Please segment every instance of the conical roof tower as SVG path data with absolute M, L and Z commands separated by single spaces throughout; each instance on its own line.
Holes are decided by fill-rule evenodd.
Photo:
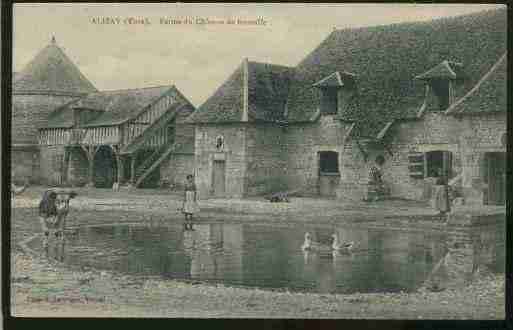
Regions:
M 32 61 L 28 63 L 24 69 L 18 73 L 13 81 L 12 120 L 11 142 L 14 147 L 31 146 L 38 146 L 38 127 L 45 126 L 49 114 L 59 107 L 74 100 L 97 90 L 93 85 L 80 71 L 57 44 L 54 37 L 51 42 L 36 55 Z
M 97 91 L 91 82 L 85 77 L 71 60 L 67 56 L 57 44 L 53 36 L 50 44 L 40 51 L 35 57 L 18 75 L 13 87 L 14 94 L 36 93 L 58 95 L 81 95 Z

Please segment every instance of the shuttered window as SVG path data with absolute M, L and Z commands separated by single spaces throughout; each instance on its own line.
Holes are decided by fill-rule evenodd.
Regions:
M 409 176 L 412 178 L 419 179 L 423 179 L 425 175 L 425 154 L 420 152 L 411 152 L 408 156 L 408 162 Z

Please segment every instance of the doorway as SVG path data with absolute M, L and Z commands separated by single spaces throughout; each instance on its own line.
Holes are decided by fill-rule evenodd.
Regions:
M 101 146 L 95 155 L 94 162 L 94 181 L 95 187 L 100 188 L 111 188 L 113 184 L 117 178 L 117 167 L 116 160 L 111 148 L 108 146 Z
M 213 176 L 212 181 L 213 195 L 219 197 L 224 196 L 225 194 L 225 177 L 226 165 L 224 160 L 214 160 L 213 163 Z
M 485 193 L 485 199 L 484 203 L 488 205 L 505 205 L 506 195 L 506 153 L 502 152 L 491 152 L 485 154 L 485 174 L 484 180 L 488 185 L 487 193 Z
M 340 177 L 338 161 L 338 153 L 333 151 L 322 151 L 318 153 L 319 165 L 319 195 L 325 197 L 336 197 L 336 189 L 338 188 L 340 181 Z

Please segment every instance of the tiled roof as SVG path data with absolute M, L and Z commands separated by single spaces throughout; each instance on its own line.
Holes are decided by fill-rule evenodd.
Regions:
M 65 94 L 78 95 L 97 91 L 91 82 L 87 79 L 54 41 L 40 51 L 30 63 L 20 72 L 16 74 L 13 89 L 13 93 L 35 93 L 58 94 Z
M 293 69 L 289 67 L 271 64 L 254 62 L 249 61 L 248 64 L 248 112 L 249 118 L 258 121 L 266 121 L 270 122 L 284 119 L 285 106 L 287 99 L 291 77 L 292 77 Z
M 187 118 L 186 122 L 191 123 L 227 122 L 238 122 L 242 120 L 243 97 L 244 82 L 243 73 L 243 65 L 240 65 L 218 89 L 194 112 Z
M 85 108 L 105 111 L 101 115 L 89 122 L 83 126 L 96 126 L 117 125 L 138 115 L 143 110 L 171 90 L 174 86 L 159 86 L 146 88 L 106 91 L 90 94 L 83 98 L 73 106 L 77 108 Z
M 459 63 L 445 60 L 440 63 L 431 69 L 424 73 L 416 77 L 416 79 L 426 79 L 439 78 L 456 79 L 458 76 L 456 72 L 463 67 L 461 63 Z
M 462 98 L 451 106 L 447 111 L 448 114 L 461 115 L 479 114 L 497 112 L 507 112 L 507 98 L 508 94 L 507 85 L 507 53 L 505 53 L 486 75 Z
M 278 65 L 248 61 L 247 64 L 247 82 L 245 82 L 244 71 L 246 63 L 244 61 L 201 107 L 199 107 L 186 121 L 190 123 L 216 123 L 239 122 L 243 120 L 244 94 L 245 83 L 249 91 L 247 95 L 248 115 L 248 121 L 270 121 L 283 120 L 289 85 L 293 70 L 292 68 Z
M 345 85 L 343 81 L 349 77 L 352 79 L 356 78 L 356 75 L 346 72 L 341 73 L 337 71 L 328 76 L 313 84 L 313 86 L 318 87 L 341 87 Z
M 398 119 L 415 117 L 424 102 L 425 96 L 425 83 L 413 77 L 428 71 L 444 61 L 461 62 L 464 78 L 453 86 L 454 96 L 456 100 L 466 94 L 497 61 L 506 50 L 507 12 L 501 9 L 456 17 L 440 19 L 428 22 L 407 23 L 363 28 L 336 30 L 296 67 L 288 98 L 287 109 L 287 120 L 292 123 L 310 120 L 320 104 L 320 90 L 312 85 L 336 71 L 355 72 L 358 92 L 355 102 L 356 106 L 348 106 L 340 115 L 341 119 L 358 122 L 354 132 L 359 135 L 375 137 L 389 122 Z
M 101 114 L 85 124 L 84 127 L 102 126 L 117 125 L 136 116 L 148 106 L 155 102 L 167 93 L 173 90 L 178 91 L 174 86 L 160 86 L 147 88 L 105 91 L 92 93 L 55 110 L 48 118 L 48 123 L 42 127 L 46 128 L 67 127 L 72 127 L 72 108 L 81 108 L 101 111 Z M 181 93 L 177 92 L 181 99 L 182 97 Z M 186 99 L 182 100 L 187 103 Z
M 63 106 L 58 108 L 49 115 L 46 124 L 39 128 L 69 128 L 73 126 L 73 117 L 71 109 L 74 105 L 78 103 L 79 99 L 77 99 Z

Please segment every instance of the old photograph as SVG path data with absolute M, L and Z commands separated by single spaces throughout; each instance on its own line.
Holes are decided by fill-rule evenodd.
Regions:
M 347 4 L 253 3 L 249 4 L 153 3 L 14 3 L 12 13 L 12 109 L 2 112 L 11 121 L 11 142 L 5 147 L 10 156 L 10 231 L 10 312 L 13 317 L 51 317 L 337 319 L 454 319 L 505 320 L 507 100 L 507 6 L 498 4 Z

